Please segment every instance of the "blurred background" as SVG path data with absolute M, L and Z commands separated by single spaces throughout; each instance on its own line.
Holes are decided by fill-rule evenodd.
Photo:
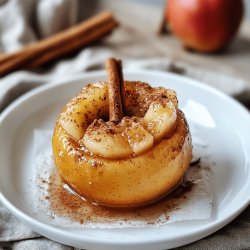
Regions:
M 147 4 L 161 6 L 163 5 L 165 1 L 163 0 L 127 0 L 130 1 L 139 2 Z M 245 8 L 245 18 L 250 19 L 250 1 L 248 0 L 244 0 Z
M 78 0 L 4 0 L 0 0 L 0 73 L 1 77 L 0 92 L 0 111 L 17 97 L 35 86 L 78 73 L 103 68 L 103 63 L 108 56 L 113 56 L 123 59 L 124 68 L 146 68 L 173 72 L 197 79 L 224 92 L 233 96 L 249 107 L 250 57 L 250 1 L 246 0 L 201 0 L 174 1 L 168 0 L 167 4 L 162 0 L 123 0 L 119 1 L 111 0 L 107 1 L 89 0 L 82 1 Z M 34 64 L 38 67 L 30 67 L 33 61 L 28 58 L 33 56 L 28 46 L 34 45 L 41 48 L 40 42 L 52 37 L 60 32 L 64 31 L 104 10 L 109 10 L 120 25 L 113 30 L 111 34 L 90 44 L 64 53 L 62 47 L 60 52 L 55 48 L 46 47 L 42 52 L 44 62 L 37 65 L 39 58 L 37 56 Z M 52 50 L 60 55 L 47 61 L 47 53 L 51 57 Z M 22 57 L 17 59 L 16 52 Z M 27 56 L 27 60 L 23 60 L 23 55 Z

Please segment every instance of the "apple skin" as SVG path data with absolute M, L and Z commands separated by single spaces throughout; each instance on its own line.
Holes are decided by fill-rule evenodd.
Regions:
M 201 52 L 214 52 L 223 48 L 231 41 L 240 25 L 243 15 L 243 10 L 244 8 L 242 0 L 168 0 L 165 12 L 166 19 L 171 29 L 181 40 L 185 47 Z

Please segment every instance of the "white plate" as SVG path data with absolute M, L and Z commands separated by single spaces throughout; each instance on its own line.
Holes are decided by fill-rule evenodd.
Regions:
M 200 239 L 214 232 L 224 226 L 236 217 L 250 202 L 250 163 L 249 159 L 250 149 L 250 116 L 247 110 L 231 98 L 211 88 L 189 79 L 170 74 L 153 71 L 125 71 L 125 78 L 129 80 L 139 80 L 147 82 L 154 86 L 163 86 L 172 88 L 177 91 L 181 109 L 185 112 L 192 131 L 198 134 L 209 145 L 208 152 L 216 164 L 212 169 L 215 175 L 214 196 L 214 204 L 211 219 L 196 221 L 184 221 L 153 228 L 99 229 L 72 229 L 47 225 L 35 210 L 32 197 L 34 188 L 33 143 L 33 129 L 53 129 L 54 123 L 59 112 L 69 98 L 78 93 L 85 84 L 106 79 L 106 73 L 101 71 L 73 77 L 69 80 L 54 84 L 41 87 L 31 91 L 17 100 L 4 111 L 0 118 L 0 197 L 5 206 L 17 217 L 36 231 L 49 238 L 68 245 L 87 249 L 146 249 L 165 249 L 180 246 Z

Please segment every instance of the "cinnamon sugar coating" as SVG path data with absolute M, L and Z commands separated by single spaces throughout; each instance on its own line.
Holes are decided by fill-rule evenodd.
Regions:
M 152 202 L 163 196 L 181 181 L 190 163 L 192 154 L 192 143 L 188 125 L 184 115 L 178 108 L 178 100 L 174 91 L 163 88 L 153 88 L 147 84 L 139 81 L 133 82 L 125 81 L 125 108 L 126 116 L 118 124 L 113 122 L 107 122 L 108 118 L 108 108 L 106 83 L 100 83 L 86 86 L 78 97 L 72 99 L 66 106 L 59 118 L 56 124 L 52 142 L 55 162 L 61 176 L 70 187 L 79 194 L 91 202 L 112 207 L 138 207 Z M 94 132 L 98 141 L 98 133 L 111 136 L 125 130 L 123 129 L 133 123 L 139 122 L 143 126 L 143 118 L 149 108 L 150 104 L 156 100 L 165 105 L 165 99 L 171 101 L 176 108 L 177 112 L 176 122 L 173 131 L 161 140 L 154 143 L 152 147 L 137 155 L 129 153 L 124 157 L 109 159 L 92 152 L 83 143 L 82 138 L 84 135 L 91 136 Z M 70 112 L 75 112 L 74 109 L 79 100 L 86 101 L 87 110 L 92 107 L 96 108 L 94 112 L 87 112 L 87 118 L 79 109 L 79 117 L 86 117 L 80 125 L 78 120 L 72 122 L 76 127 L 80 126 L 81 129 L 78 140 L 71 136 L 67 131 L 63 125 L 64 119 L 70 119 Z M 97 100 L 87 98 L 96 89 L 100 90 L 100 94 Z M 142 137 L 139 133 L 137 137 L 138 142 L 142 141 Z

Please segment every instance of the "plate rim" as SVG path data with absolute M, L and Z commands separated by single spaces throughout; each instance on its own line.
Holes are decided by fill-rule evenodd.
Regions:
M 88 78 L 107 75 L 104 70 L 97 70 L 99 71 L 94 71 L 70 76 L 63 79 L 59 79 L 51 81 L 47 84 L 34 88 L 18 98 L 9 105 L 0 115 L 0 126 L 2 122 L 18 105 L 32 97 L 41 93 L 57 87 L 60 85 L 68 84 L 73 81 L 79 81 Z M 230 96 L 213 87 L 207 85 L 199 81 L 172 73 L 153 70 L 135 69 L 137 70 L 124 70 L 124 75 L 129 74 L 144 74 L 151 76 L 161 76 L 166 77 L 180 81 L 185 82 L 194 86 L 213 93 L 219 97 L 225 99 L 235 105 L 246 115 L 248 115 L 250 122 L 250 113 L 246 107 Z M 66 232 L 64 228 L 60 228 L 46 223 L 34 218 L 12 204 L 3 194 L 0 189 L 0 199 L 5 206 L 15 215 L 23 221 L 24 221 L 32 228 L 39 232 L 39 227 L 44 231 L 52 230 L 53 234 L 63 237 L 65 234 L 70 236 L 70 238 L 79 241 L 79 237 L 72 232 Z M 198 240 L 214 232 L 223 227 L 239 215 L 250 203 L 250 195 L 249 198 L 244 201 L 230 216 L 226 217 L 219 221 L 215 220 L 210 222 L 203 226 L 202 230 L 191 231 L 193 232 L 173 238 L 177 241 L 181 239 L 185 242 L 177 246 L 180 246 Z M 165 243 L 174 239 L 165 239 L 161 237 L 154 239 L 148 238 L 138 242 L 134 241 L 127 242 L 125 237 L 122 243 L 120 239 L 109 239 L 101 238 L 98 243 L 104 244 L 108 244 L 113 246 L 123 244 L 123 246 L 144 246 L 149 244 L 151 245 Z M 80 239 L 81 242 L 94 245 L 98 244 L 95 239 L 87 236 L 83 239 Z M 196 238 L 192 240 L 188 240 L 188 238 Z

